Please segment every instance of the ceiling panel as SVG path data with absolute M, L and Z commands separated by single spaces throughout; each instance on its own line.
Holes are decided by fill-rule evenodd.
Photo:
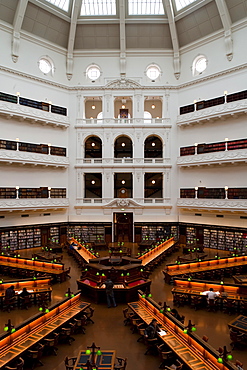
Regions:
M 171 49 L 172 47 L 170 32 L 169 25 L 167 24 L 126 24 L 126 45 L 127 49 L 137 48 L 156 49 Z
M 15 12 L 15 10 L 17 6 L 17 1 L 19 0 L 1 0 L 0 3 L 0 19 L 10 24 L 14 24 L 13 23 Z
M 119 41 L 119 24 L 86 24 L 84 25 L 77 25 L 77 28 L 75 42 L 75 50 L 86 49 L 115 49 L 119 50 L 120 46 Z
M 226 3 L 228 7 L 231 19 L 233 23 L 238 21 L 246 17 L 247 17 L 247 0 L 226 0 Z

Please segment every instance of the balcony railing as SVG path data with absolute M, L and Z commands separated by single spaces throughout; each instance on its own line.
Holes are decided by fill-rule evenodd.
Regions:
M 102 125 L 106 126 L 109 125 L 111 126 L 128 125 L 159 125 L 171 128 L 170 120 L 166 118 L 154 118 L 150 119 L 138 118 L 108 118 L 100 119 L 92 118 L 90 119 L 77 119 L 75 127 L 78 128 L 87 125 Z
M 178 157 L 177 162 L 178 165 L 184 167 L 196 166 L 201 165 L 210 165 L 228 163 L 232 164 L 244 162 L 245 164 L 247 160 L 247 149 L 237 149 L 239 150 L 225 151 L 217 152 L 213 152 L 202 154 L 193 155 L 189 155 Z
M 15 211 L 40 210 L 44 211 L 45 210 L 69 208 L 69 199 L 67 198 L 26 198 L 24 199 L 0 199 L 0 210 L 3 211 L 8 211 L 10 212 Z
M 209 107 L 201 110 L 197 110 L 186 114 L 179 115 L 177 119 L 177 125 L 181 126 L 192 125 L 199 123 L 204 123 L 213 122 L 214 120 L 231 118 L 236 115 L 237 116 L 242 114 L 246 114 L 247 104 L 247 99 L 236 101 L 229 103 L 227 103 L 220 105 Z
M 198 210 L 196 211 L 205 210 L 214 210 L 218 212 L 223 211 L 235 212 L 239 212 L 241 211 L 245 213 L 247 212 L 247 198 L 246 200 L 240 199 L 206 199 L 184 198 L 179 198 L 177 201 L 177 207 L 192 210 Z
M 131 207 L 147 205 L 149 204 L 153 206 L 161 205 L 163 207 L 171 208 L 171 202 L 170 198 L 115 198 L 84 198 L 80 199 L 77 199 L 76 206 L 79 207 L 84 205 L 85 204 L 96 205 L 100 204 L 103 206 L 109 206 L 109 205 L 114 203 L 122 205 L 126 207 Z
M 143 164 L 155 164 L 159 165 L 161 164 L 166 166 L 167 167 L 171 165 L 166 165 L 164 164 L 168 161 L 166 159 L 162 158 L 131 158 L 128 157 L 124 158 L 77 158 L 77 162 L 76 167 L 82 165 L 88 165 L 97 164 L 95 165 L 101 164 L 105 165 L 122 164 L 136 164 L 134 165 Z

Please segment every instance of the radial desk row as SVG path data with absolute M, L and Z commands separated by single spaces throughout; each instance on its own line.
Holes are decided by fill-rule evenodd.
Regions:
M 139 292 L 139 300 L 128 304 L 129 308 L 142 320 L 148 325 L 155 317 L 161 330 L 165 331 L 167 335 L 162 335 L 161 339 L 179 358 L 189 369 L 196 370 L 227 370 L 225 369 L 237 370 L 237 368 L 231 361 L 222 359 L 222 363 L 218 363 L 219 354 L 217 351 L 193 332 L 189 330 L 180 322 L 168 313 L 163 313 L 160 306 L 150 298 L 144 297 L 142 292 Z

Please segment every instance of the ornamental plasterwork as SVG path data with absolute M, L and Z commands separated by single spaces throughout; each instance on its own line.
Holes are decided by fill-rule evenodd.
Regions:
M 20 163 L 23 165 L 27 164 L 46 166 L 64 167 L 68 167 L 69 165 L 69 161 L 68 157 L 58 156 L 49 155 L 37 153 L 28 152 L 16 151 L 5 150 L 1 150 L 0 153 L 0 162 L 8 162 Z
M 177 206 L 181 208 L 206 209 L 212 210 L 213 209 L 219 211 L 219 210 L 223 210 L 232 212 L 243 211 L 247 212 L 247 200 L 245 199 L 202 199 L 180 198 L 177 202 Z
M 132 199 L 122 198 L 117 198 L 119 199 L 114 199 L 110 202 L 109 203 L 104 205 L 104 207 L 137 207 L 142 207 L 142 205 L 141 205 Z
M 67 198 L 31 198 L 29 199 L 0 199 L 0 209 L 3 210 L 13 211 L 14 210 L 27 210 L 31 209 L 37 210 L 38 208 L 43 209 L 66 208 L 69 206 L 69 199 Z
M 237 150 L 226 151 L 209 153 L 194 155 L 182 156 L 178 158 L 177 163 L 180 166 L 193 166 L 215 164 L 233 163 L 238 162 L 246 162 L 247 158 L 247 149 L 239 149 Z
M 105 89 L 112 89 L 116 90 L 129 89 L 138 89 L 142 88 L 140 84 L 132 80 L 126 79 L 118 80 L 120 79 L 109 82 L 105 87 Z
M 0 102 L 0 113 L 7 116 L 9 118 L 15 117 L 19 117 L 21 121 L 26 120 L 31 121 L 31 123 L 40 123 L 59 127 L 63 128 L 67 128 L 69 125 L 69 117 L 65 116 L 54 113 L 44 111 L 30 107 L 24 106 L 17 104 L 1 101 Z
M 233 115 L 246 114 L 247 104 L 247 99 L 243 99 L 245 100 L 241 100 L 231 103 L 227 103 L 213 107 L 203 109 L 189 113 L 178 116 L 177 120 L 177 124 L 180 126 L 193 124 L 201 122 L 201 123 L 220 119 L 225 120 L 223 119 L 231 118 Z

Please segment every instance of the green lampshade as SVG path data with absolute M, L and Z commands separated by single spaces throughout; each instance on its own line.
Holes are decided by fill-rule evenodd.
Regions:
M 217 361 L 219 362 L 217 363 L 223 363 L 223 360 L 220 356 Z
M 142 296 L 142 298 L 145 298 L 146 297 L 144 293 Z
M 149 296 L 147 297 L 150 297 L 151 299 L 152 295 L 151 293 L 147 295 Z
M 187 250 L 190 251 L 190 248 Z
M 122 250 L 121 250 L 118 252 L 122 253 Z
M 88 271 L 88 269 L 86 267 L 84 271 Z
M 8 331 L 8 326 L 5 326 L 4 329 L 4 331 Z
M 11 329 L 11 333 L 13 333 L 17 330 L 14 328 L 13 328 Z
M 160 313 L 164 313 L 164 309 L 160 309 L 159 313 L 160 311 Z
M 125 275 L 129 276 L 131 274 L 129 272 Z
M 0 284 L 4 283 L 3 282 L 3 280 L 0 280 Z
M 218 257 L 219 260 L 221 257 Z
M 96 354 L 99 355 L 103 354 L 102 353 L 101 350 L 97 350 Z
M 189 330 L 185 329 L 182 331 L 186 334 L 189 332 L 187 331 Z
M 201 262 L 201 259 L 198 259 L 199 262 Z
M 43 310 L 42 306 L 41 308 L 40 306 L 39 311 L 42 312 Z
M 104 272 L 103 274 L 102 272 L 102 276 L 105 276 Z
M 188 281 L 191 281 L 191 278 L 189 276 Z
M 18 257 L 20 257 L 20 254 L 18 254 Z
M 124 275 L 122 272 L 121 274 L 122 278 Z
M 65 293 L 65 297 L 68 297 L 70 295 L 67 293 Z
M 192 329 L 192 332 L 195 332 L 197 329 L 194 327 L 192 327 L 191 331 Z
M 71 294 L 72 299 L 75 295 L 73 294 Z
M 96 272 L 97 277 L 99 274 L 99 272 Z
M 219 283 L 222 285 L 225 283 L 222 281 Z
M 233 358 L 233 357 L 230 353 L 228 356 L 227 354 L 227 359 L 230 360 L 234 359 Z
M 178 261 L 177 264 L 180 264 L 180 261 Z
M 167 311 L 170 312 L 171 310 L 171 308 L 169 307 L 167 307 Z
M 34 276 L 33 279 L 34 280 L 38 279 Z
M 91 353 L 91 351 L 92 350 L 88 349 L 84 352 L 88 355 L 92 354 Z
M 143 269 L 140 269 L 140 272 L 143 272 Z
M 48 307 L 46 310 L 45 308 L 45 313 L 48 313 L 49 311 Z

